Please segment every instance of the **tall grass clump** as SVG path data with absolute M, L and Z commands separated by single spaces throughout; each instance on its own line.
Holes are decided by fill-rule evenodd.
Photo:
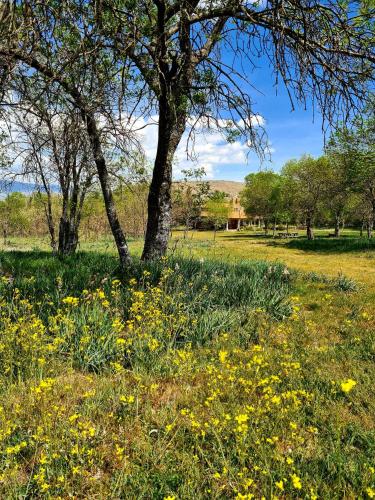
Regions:
M 341 273 L 339 273 L 337 277 L 331 277 L 324 274 L 313 272 L 307 273 L 301 273 L 302 278 L 307 281 L 314 283 L 321 283 L 325 284 L 329 286 L 335 290 L 345 292 L 356 292 L 359 290 L 359 286 L 356 281 L 348 277 Z
M 40 254 L 35 255 L 35 261 L 25 255 L 23 267 L 17 259 L 19 254 L 2 259 L 3 275 L 0 289 L 4 306 L 0 326 L 4 332 L 0 357 L 0 368 L 9 374 L 10 378 L 26 376 L 32 368 L 39 372 L 50 358 L 60 359 L 76 368 L 96 372 L 108 368 L 119 369 L 137 366 L 148 369 L 156 369 L 158 356 L 169 349 L 189 345 L 204 345 L 223 331 L 235 330 L 249 341 L 257 337 L 254 330 L 258 317 L 248 311 L 256 311 L 275 319 L 281 319 L 291 313 L 288 298 L 291 287 L 289 272 L 282 266 L 256 262 L 244 262 L 239 265 L 178 259 L 147 263 L 135 262 L 130 274 L 117 279 L 113 259 L 106 257 L 101 261 L 94 255 L 78 255 L 59 262 Z M 45 262 L 47 271 L 34 275 L 35 263 Z

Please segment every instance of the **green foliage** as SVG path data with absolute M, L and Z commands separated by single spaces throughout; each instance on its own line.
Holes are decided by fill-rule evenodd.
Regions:
M 268 219 L 272 218 L 276 214 L 279 209 L 279 190 L 280 176 L 272 171 L 264 171 L 254 174 L 249 174 L 245 179 L 246 185 L 241 194 L 241 203 L 248 215 L 254 216 L 258 215 Z
M 373 225 L 375 217 L 375 104 L 375 98 L 372 98 L 366 109 L 364 115 L 356 117 L 351 127 L 345 126 L 339 128 L 332 134 L 327 149 L 328 154 L 336 165 L 339 165 L 339 172 L 336 173 L 336 177 L 341 174 L 352 192 L 356 193 L 360 196 L 361 214 L 362 219 L 367 219 L 369 225 Z
M 292 186 L 294 183 L 295 205 L 301 213 L 310 213 L 314 214 L 318 207 L 318 204 L 323 200 L 326 187 L 326 181 L 328 161 L 324 156 L 316 159 L 310 156 L 306 155 L 297 160 L 291 160 L 286 163 L 282 170 L 282 174 Z
M 220 228 L 224 226 L 227 222 L 230 209 L 228 202 L 227 202 L 225 193 L 215 192 L 209 198 L 205 205 L 205 211 L 207 220 L 213 224 L 215 232 Z
M 27 197 L 17 192 L 7 195 L 5 199 L 0 201 L 0 222 L 5 242 L 9 233 L 12 232 L 17 231 L 22 233 L 28 227 L 29 223 L 25 209 L 27 205 Z

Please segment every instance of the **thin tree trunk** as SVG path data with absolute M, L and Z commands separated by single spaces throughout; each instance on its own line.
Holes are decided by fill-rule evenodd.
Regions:
M 339 215 L 336 215 L 335 220 L 335 229 L 334 233 L 335 237 L 340 237 L 340 226 L 341 220 Z
M 312 219 L 311 214 L 308 214 L 306 218 L 306 226 L 307 238 L 308 240 L 312 240 L 314 239 L 314 235 L 312 227 Z
M 131 265 L 131 259 L 125 236 L 120 224 L 117 213 L 112 192 L 110 186 L 109 175 L 100 140 L 100 136 L 94 116 L 90 113 L 83 112 L 83 116 L 85 120 L 88 134 L 90 141 L 98 175 L 104 200 L 107 216 L 116 245 L 119 257 L 121 269 L 125 269 Z
M 50 236 L 50 243 L 52 250 L 52 251 L 55 255 L 57 250 L 57 245 L 55 231 L 55 227 L 53 219 L 52 207 L 51 194 L 49 190 L 47 190 L 47 203 L 45 207 L 45 212 L 47 223 L 48 228 Z
M 367 223 L 367 233 L 368 239 L 372 239 L 373 231 L 373 220 L 369 219 Z

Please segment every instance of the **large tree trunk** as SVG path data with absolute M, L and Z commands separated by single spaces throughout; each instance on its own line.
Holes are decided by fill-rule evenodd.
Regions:
M 119 257 L 121 269 L 125 269 L 131 265 L 131 259 L 125 236 L 122 230 L 117 214 L 109 180 L 109 174 L 101 145 L 100 136 L 94 116 L 90 113 L 83 112 L 83 116 L 85 120 L 95 162 L 104 200 L 107 216 L 116 245 Z
M 312 218 L 311 214 L 308 214 L 306 218 L 306 230 L 307 238 L 308 240 L 312 240 L 314 239 L 314 235 L 312 225 Z
M 71 217 L 61 217 L 59 227 L 59 242 L 58 251 L 60 255 L 69 255 L 75 253 L 78 243 L 78 227 L 75 222 Z
M 182 136 L 185 126 L 185 117 L 183 114 L 176 120 L 176 111 L 169 106 L 165 97 L 159 103 L 159 130 L 157 150 L 149 193 L 148 200 L 148 216 L 145 242 L 142 256 L 142 260 L 152 260 L 164 256 L 167 250 L 170 232 L 171 218 L 171 196 L 172 174 L 172 164 L 174 155 Z

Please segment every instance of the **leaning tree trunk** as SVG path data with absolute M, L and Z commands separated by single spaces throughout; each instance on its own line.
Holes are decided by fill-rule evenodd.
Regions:
M 312 218 L 311 214 L 308 214 L 306 218 L 306 230 L 307 238 L 308 240 L 312 240 L 314 239 L 314 235 L 312 227 Z
M 157 150 L 154 166 L 152 179 L 149 191 L 148 202 L 148 217 L 144 248 L 142 256 L 142 260 L 152 260 L 164 256 L 167 250 L 170 232 L 171 220 L 171 196 L 172 174 L 172 164 L 174 155 L 182 136 L 185 126 L 185 117 L 183 114 L 176 120 L 176 111 L 169 106 L 165 97 L 159 103 L 159 132 Z
M 109 223 L 116 245 L 120 261 L 120 265 L 123 270 L 131 265 L 131 258 L 125 236 L 119 221 L 109 180 L 109 174 L 101 145 L 100 136 L 95 119 L 92 113 L 81 112 L 86 123 L 87 130 L 91 145 L 97 171 L 105 204 L 106 212 Z

